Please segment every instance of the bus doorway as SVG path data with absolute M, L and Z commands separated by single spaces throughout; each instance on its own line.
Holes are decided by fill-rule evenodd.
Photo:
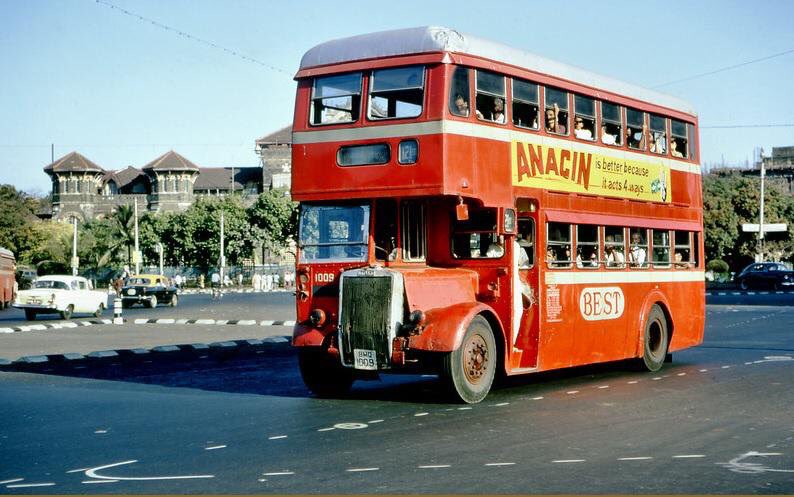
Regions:
M 539 326 L 538 298 L 539 278 L 536 228 L 537 224 L 537 214 L 536 203 L 525 199 L 520 199 L 516 204 L 519 208 L 515 249 L 520 252 L 514 255 L 517 269 L 514 273 L 513 291 L 514 291 L 512 348 L 510 356 L 510 370 L 531 369 L 537 367 Z

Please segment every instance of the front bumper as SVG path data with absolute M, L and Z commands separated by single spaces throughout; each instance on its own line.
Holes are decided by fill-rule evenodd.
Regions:
M 58 312 L 60 311 L 55 304 L 23 304 L 15 302 L 12 305 L 13 307 L 25 310 L 26 309 L 35 310 L 39 312 Z

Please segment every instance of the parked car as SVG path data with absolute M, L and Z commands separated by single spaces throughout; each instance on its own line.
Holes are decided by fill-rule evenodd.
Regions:
M 794 271 L 788 269 L 784 264 L 775 262 L 764 262 L 762 263 L 753 263 L 744 268 L 736 278 L 736 280 L 740 287 L 745 290 L 751 288 L 770 288 L 774 290 L 785 288 L 791 288 L 794 284 Z
M 160 303 L 166 303 L 175 308 L 178 302 L 177 289 L 167 277 L 159 275 L 140 274 L 129 277 L 125 282 L 121 293 L 122 305 L 125 309 L 135 304 L 144 304 L 151 308 L 155 307 Z
M 59 313 L 63 319 L 68 319 L 75 313 L 87 313 L 99 317 L 106 308 L 107 292 L 93 290 L 89 282 L 84 277 L 64 275 L 51 275 L 41 277 L 33 281 L 31 289 L 19 291 L 13 306 L 24 310 L 27 320 L 34 320 L 37 314 L 54 313 Z

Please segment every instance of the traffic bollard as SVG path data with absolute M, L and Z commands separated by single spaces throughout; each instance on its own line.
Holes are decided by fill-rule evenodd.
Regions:
M 120 298 L 116 297 L 113 304 L 114 310 L 114 314 L 113 323 L 118 325 L 123 324 L 123 320 L 121 315 L 122 313 L 122 301 Z

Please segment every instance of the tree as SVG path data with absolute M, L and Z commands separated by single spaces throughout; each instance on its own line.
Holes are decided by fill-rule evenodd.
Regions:
M 14 252 L 18 260 L 24 260 L 24 254 L 30 251 L 37 242 L 37 236 L 35 225 L 38 221 L 35 212 L 38 206 L 37 200 L 23 192 L 17 191 L 12 185 L 0 185 L 0 246 Z
M 290 199 L 285 190 L 275 189 L 260 194 L 257 200 L 248 210 L 248 215 L 251 226 L 255 229 L 255 237 L 261 241 L 264 247 L 272 251 L 276 251 L 286 246 L 290 240 L 297 238 L 297 224 L 298 204 Z
M 110 217 L 113 220 L 117 234 L 121 242 L 126 248 L 127 255 L 126 262 L 128 265 L 132 265 L 132 259 L 131 254 L 135 239 L 135 212 L 133 207 L 129 205 L 120 205 Z

